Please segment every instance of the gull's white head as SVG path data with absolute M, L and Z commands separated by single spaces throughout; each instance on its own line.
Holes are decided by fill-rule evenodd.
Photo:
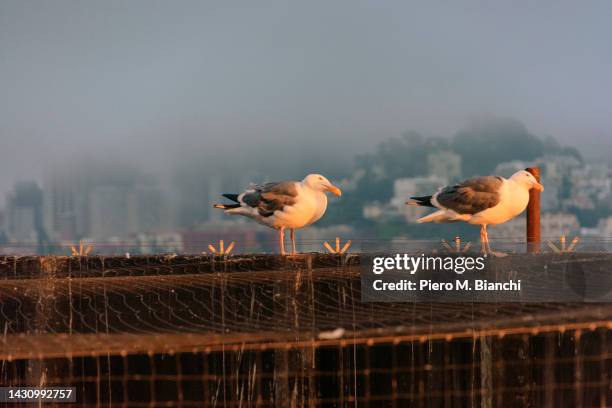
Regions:
M 533 188 L 534 189 L 541 192 L 544 191 L 544 186 L 536 180 L 534 176 L 529 172 L 525 170 L 520 170 L 512 175 L 510 179 L 526 187 L 528 190 Z
M 341 196 L 341 190 L 337 187 L 332 184 L 327 178 L 319 174 L 310 174 L 304 178 L 302 182 L 307 186 L 312 189 L 318 191 L 329 191 L 337 196 Z

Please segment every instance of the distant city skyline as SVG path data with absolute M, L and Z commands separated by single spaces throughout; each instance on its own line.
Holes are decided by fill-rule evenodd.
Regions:
M 487 168 L 491 173 L 507 177 L 519 170 L 534 165 L 541 167 L 542 181 L 546 188 L 541 201 L 543 234 L 555 237 L 559 234 L 580 234 L 584 236 L 609 236 L 612 232 L 612 164 L 582 159 L 577 151 L 549 140 L 545 141 L 531 134 L 518 122 L 506 119 L 495 119 L 478 125 L 451 140 L 424 137 L 414 132 L 383 142 L 369 156 L 361 156 L 354 162 L 350 172 L 334 180 L 344 191 L 340 205 L 331 206 L 325 218 L 310 229 L 307 238 L 311 243 L 339 232 L 357 239 L 361 236 L 380 235 L 381 239 L 410 238 L 429 239 L 446 234 L 458 234 L 468 239 L 477 231 L 467 225 L 424 226 L 415 223 L 416 219 L 427 213 L 427 209 L 404 205 L 408 197 L 422 195 L 470 176 L 479 169 Z M 206 239 L 237 239 L 243 245 L 238 251 L 271 249 L 272 236 L 253 223 L 242 222 L 214 211 L 210 203 L 219 200 L 221 192 L 238 191 L 252 181 L 268 181 L 265 174 L 227 170 L 232 166 L 209 172 L 211 164 L 195 160 L 183 163 L 171 177 L 173 183 L 165 183 L 137 166 L 119 161 L 77 160 L 57 164 L 48 172 L 40 185 L 34 182 L 17 182 L 6 198 L 6 206 L 0 206 L 0 245 L 3 251 L 16 252 L 24 245 L 31 251 L 59 251 L 67 245 L 81 239 L 103 245 L 97 249 L 108 253 L 127 246 L 133 254 L 154 250 L 197 251 Z M 493 237 L 505 239 L 521 238 L 525 220 L 518 219 L 494 229 Z M 513 142 L 520 139 L 530 150 L 517 149 Z M 486 139 L 494 151 L 484 145 L 481 139 L 490 133 L 496 137 Z

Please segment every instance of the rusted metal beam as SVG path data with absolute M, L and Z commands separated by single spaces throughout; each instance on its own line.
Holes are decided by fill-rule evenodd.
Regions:
M 540 192 L 532 188 L 529 193 L 529 201 L 527 209 L 526 226 L 527 250 L 530 253 L 539 253 L 541 249 L 541 238 L 540 215 Z M 530 167 L 525 169 L 534 176 L 539 183 L 540 181 L 540 167 Z

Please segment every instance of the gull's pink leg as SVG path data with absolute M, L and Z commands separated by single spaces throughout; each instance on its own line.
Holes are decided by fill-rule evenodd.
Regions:
M 485 254 L 487 253 L 486 234 L 486 225 L 481 225 L 480 235 L 481 245 L 481 253 Z
M 281 255 L 286 255 L 285 251 L 284 238 L 284 227 L 280 227 L 279 230 L 279 235 L 280 247 Z
M 483 226 L 484 241 L 485 243 L 486 251 L 488 254 L 492 254 L 492 253 L 489 242 L 488 235 L 486 227 L 488 226 L 484 225 Z
M 295 230 L 296 229 L 292 228 L 290 230 L 290 235 L 292 246 L 292 253 L 294 256 L 297 252 L 296 249 L 295 234 Z
M 491 250 L 489 241 L 488 236 L 488 234 L 486 230 L 486 226 L 484 226 L 485 228 L 484 230 L 485 238 L 487 253 L 493 256 L 498 257 L 504 257 L 508 255 L 506 253 L 493 251 Z

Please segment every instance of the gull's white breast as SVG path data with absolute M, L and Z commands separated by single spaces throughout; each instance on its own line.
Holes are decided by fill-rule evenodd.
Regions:
M 497 205 L 474 215 L 468 222 L 471 224 L 482 224 L 493 225 L 506 222 L 523 212 L 527 207 L 529 200 L 529 191 L 525 188 L 512 180 L 504 180 L 500 190 L 500 200 Z
M 300 184 L 297 185 L 298 192 L 294 205 L 284 207 L 283 210 L 278 210 L 274 212 L 272 223 L 274 227 L 301 228 L 311 224 L 321 218 L 326 209 L 327 203 L 327 198 L 323 192 L 316 191 Z

